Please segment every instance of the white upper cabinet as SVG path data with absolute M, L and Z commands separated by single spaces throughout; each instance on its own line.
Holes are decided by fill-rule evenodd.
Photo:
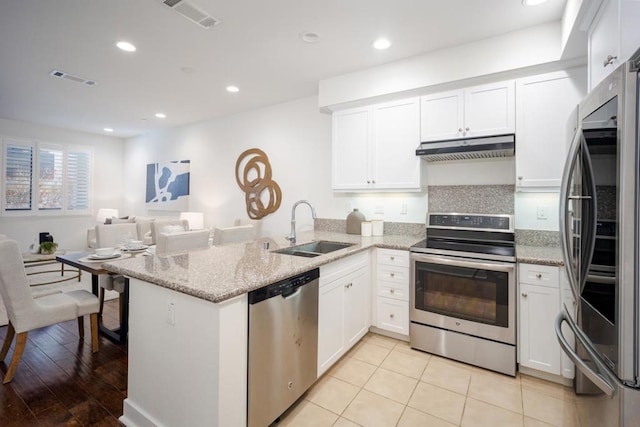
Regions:
M 416 156 L 415 151 L 419 144 L 419 111 L 420 107 L 418 97 L 403 100 L 340 111 L 333 113 L 332 157 L 332 189 L 339 191 L 388 191 L 392 190 L 421 191 L 421 160 Z
M 595 17 L 589 26 L 588 35 L 589 88 L 592 89 L 612 71 L 630 57 L 640 45 L 640 0 L 602 0 Z
M 495 83 L 472 87 L 456 91 L 428 95 L 421 97 L 421 141 L 434 141 L 448 139 L 488 136 L 511 133 L 515 133 L 515 112 L 514 81 L 509 81 Z
M 333 190 L 348 190 L 367 189 L 370 184 L 368 159 L 370 147 L 370 124 L 372 113 L 370 107 L 366 107 L 334 112 L 332 119 L 332 174 Z
M 568 70 L 524 78 L 516 81 L 516 109 L 517 113 L 516 128 L 516 186 L 518 191 L 555 191 L 559 190 L 569 142 L 568 135 L 575 127 L 571 121 L 572 114 L 580 101 L 586 95 L 586 70 L 582 67 Z
M 371 176 L 374 189 L 420 189 L 420 169 L 422 164 L 415 152 L 419 144 L 419 98 L 412 98 L 405 100 L 377 105 L 373 107 L 373 122 L 374 130 L 372 134 L 372 167 Z

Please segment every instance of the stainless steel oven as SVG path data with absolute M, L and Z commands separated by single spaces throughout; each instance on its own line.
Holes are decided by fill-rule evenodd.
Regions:
M 412 347 L 510 375 L 515 375 L 516 365 L 516 275 L 515 252 L 512 217 L 505 215 L 451 214 L 428 214 L 427 240 L 411 248 L 410 338 Z

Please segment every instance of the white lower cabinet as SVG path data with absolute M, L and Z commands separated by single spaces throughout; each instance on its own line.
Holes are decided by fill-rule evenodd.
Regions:
M 365 335 L 370 325 L 370 252 L 363 252 L 320 267 L 319 307 L 318 330 L 318 376 L 320 376 Z
M 562 307 L 563 300 L 567 295 L 561 291 L 560 280 L 562 271 L 562 267 L 528 264 L 520 263 L 519 267 L 519 354 L 520 366 L 567 378 L 573 378 L 573 366 L 569 360 L 564 357 L 555 334 L 555 320 Z
M 379 248 L 376 252 L 376 312 L 375 327 L 402 335 L 409 335 L 409 252 L 405 251 Z

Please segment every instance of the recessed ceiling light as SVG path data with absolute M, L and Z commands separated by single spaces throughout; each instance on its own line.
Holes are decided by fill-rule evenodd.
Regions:
M 522 5 L 525 6 L 535 6 L 546 2 L 548 0 L 522 0 Z
M 110 133 L 114 131 L 112 128 L 105 127 L 103 130 L 106 132 L 109 132 Z
M 158 112 L 160 113 L 156 113 L 155 116 L 157 118 L 163 119 L 166 118 L 166 114 L 162 113 Z
M 124 41 L 120 41 L 116 43 L 116 46 L 123 51 L 132 52 L 136 51 L 136 47 L 132 44 L 128 42 Z
M 379 38 L 381 39 L 377 39 L 374 43 L 373 46 L 375 49 L 382 50 L 386 49 L 390 47 L 391 43 L 389 40 L 383 38 Z
M 300 34 L 300 38 L 305 42 L 311 44 L 313 44 L 318 43 L 320 38 L 319 34 L 312 32 L 305 32 Z
M 226 90 L 229 92 L 234 93 L 239 92 L 239 88 L 236 86 L 227 86 Z

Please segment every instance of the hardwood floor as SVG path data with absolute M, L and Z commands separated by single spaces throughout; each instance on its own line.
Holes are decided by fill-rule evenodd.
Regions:
M 27 345 L 20 364 L 12 382 L 6 385 L 0 384 L 0 426 L 6 427 L 23 426 L 119 426 L 118 417 L 122 416 L 122 405 L 127 389 L 127 350 L 125 345 L 115 344 L 100 336 L 100 351 L 94 355 L 91 351 L 89 323 L 88 318 L 85 322 L 85 341 L 79 341 L 77 321 L 71 321 L 29 332 Z M 105 302 L 103 319 L 106 326 L 111 328 L 118 326 L 118 299 Z M 0 363 L 0 371 L 3 378 L 13 352 L 13 346 L 5 361 Z M 0 326 L 0 346 L 8 329 Z

